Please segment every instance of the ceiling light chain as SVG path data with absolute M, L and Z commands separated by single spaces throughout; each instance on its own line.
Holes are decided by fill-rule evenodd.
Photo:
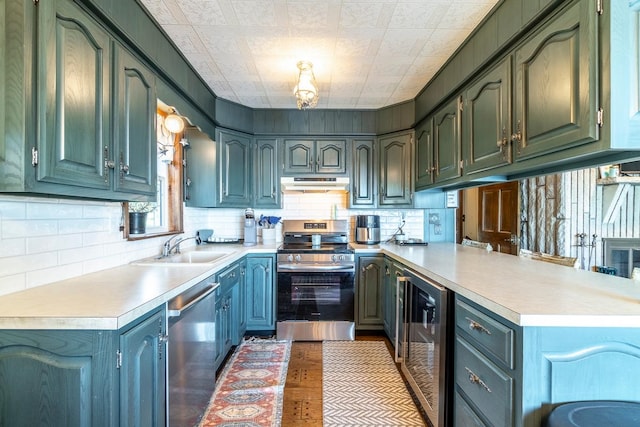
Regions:
M 313 65 L 310 61 L 299 61 L 297 64 L 298 69 L 300 70 L 297 84 L 294 89 L 294 94 L 296 98 L 298 109 L 303 110 L 316 107 L 318 100 L 318 89 L 314 74 L 312 69 Z

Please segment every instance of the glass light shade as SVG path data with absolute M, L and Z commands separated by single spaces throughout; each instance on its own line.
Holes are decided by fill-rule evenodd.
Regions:
M 185 126 L 184 120 L 179 116 L 175 114 L 169 114 L 164 120 L 164 125 L 166 129 L 173 133 L 179 133 L 183 131 Z
M 297 65 L 300 71 L 299 73 L 298 82 L 294 89 L 294 94 L 296 97 L 298 109 L 304 109 L 316 107 L 318 100 L 318 89 L 312 69 L 312 64 L 307 61 L 300 61 Z

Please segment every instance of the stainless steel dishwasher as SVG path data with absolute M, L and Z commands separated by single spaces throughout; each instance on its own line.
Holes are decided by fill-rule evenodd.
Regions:
M 168 305 L 168 345 L 169 349 L 168 368 L 168 418 L 170 427 L 191 427 L 198 424 L 206 409 L 215 387 L 215 377 L 216 371 L 214 362 L 215 354 L 215 291 L 218 285 L 212 276 L 170 301 Z

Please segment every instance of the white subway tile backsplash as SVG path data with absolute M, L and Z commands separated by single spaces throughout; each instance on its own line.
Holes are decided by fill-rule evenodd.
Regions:
M 119 230 L 122 223 L 121 203 L 115 202 L 103 202 L 11 196 L 0 196 L 0 295 L 126 264 L 134 260 L 159 254 L 166 236 L 135 241 L 126 241 Z M 398 228 L 402 212 L 406 215 L 405 233 L 412 237 L 423 237 L 423 210 L 353 210 L 348 208 L 348 194 L 323 193 L 305 194 L 284 194 L 283 209 L 255 209 L 255 215 L 279 216 L 285 219 L 329 219 L 335 204 L 337 219 L 349 219 L 351 236 L 354 236 L 355 214 L 375 214 L 381 216 L 382 239 L 388 238 Z M 209 228 L 214 230 L 214 236 L 223 237 L 243 238 L 244 226 L 244 209 L 212 209 L 184 208 L 184 237 L 193 236 L 198 229 Z M 181 245 L 184 250 L 196 245 L 192 239 Z

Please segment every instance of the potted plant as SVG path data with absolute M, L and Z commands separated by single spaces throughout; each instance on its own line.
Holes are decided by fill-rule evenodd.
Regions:
M 155 210 L 157 206 L 155 202 L 128 202 L 129 222 L 129 234 L 146 234 L 146 228 L 147 214 Z

